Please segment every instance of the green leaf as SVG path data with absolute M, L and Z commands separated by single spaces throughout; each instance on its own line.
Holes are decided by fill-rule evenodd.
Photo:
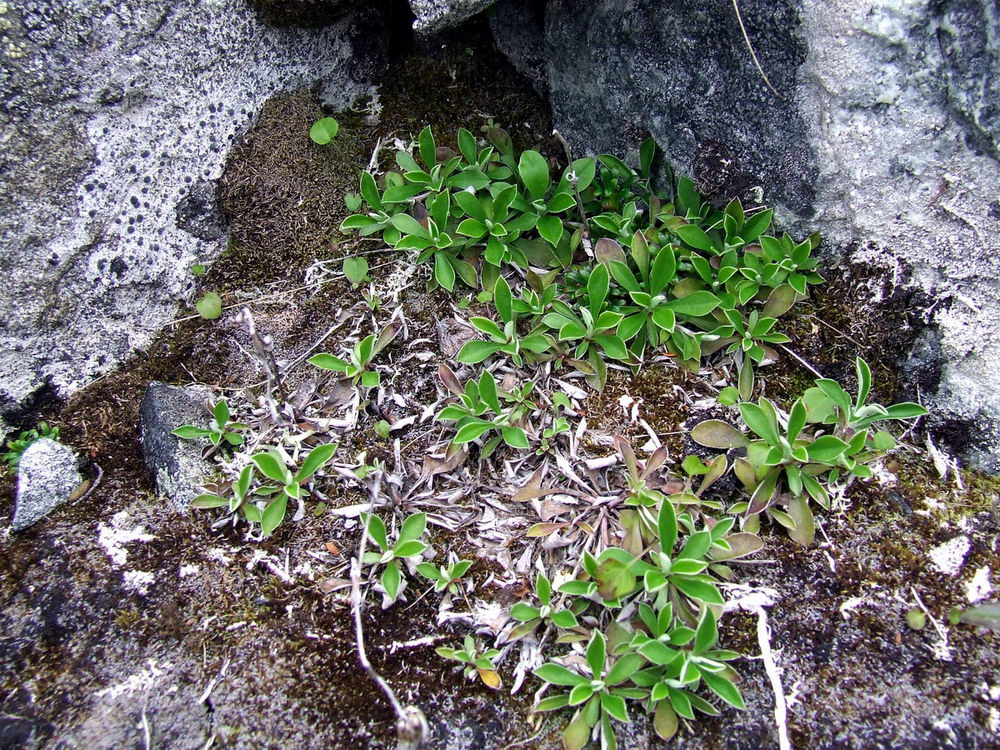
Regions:
M 695 636 L 695 644 L 693 652 L 696 655 L 701 655 L 714 646 L 718 639 L 718 630 L 715 616 L 710 607 L 705 607 L 702 614 Z
M 494 428 L 493 422 L 484 421 L 480 420 L 467 423 L 459 428 L 453 440 L 454 444 L 461 444 L 471 442 L 477 439 L 488 431 Z
M 572 611 L 568 610 L 562 610 L 552 613 L 551 618 L 552 622 L 561 628 L 566 629 L 576 628 L 579 624 L 576 617 Z
M 436 144 L 430 126 L 425 126 L 418 136 L 418 145 L 421 158 L 428 167 L 432 167 L 436 165 L 437 161 L 436 154 Z
M 671 706 L 667 701 L 662 701 L 657 704 L 653 719 L 653 724 L 657 734 L 662 740 L 669 741 L 675 735 L 679 727 L 679 720 L 677 715 Z
M 505 443 L 513 448 L 526 449 L 530 446 L 525 431 L 521 428 L 509 426 L 501 427 L 501 432 Z
M 362 257 L 351 257 L 345 259 L 343 263 L 343 271 L 346 278 L 353 284 L 360 284 L 365 280 L 368 271 L 369 265 L 366 259 Z
M 672 551 L 677 539 L 678 530 L 676 516 L 672 503 L 669 499 L 665 499 L 662 503 L 658 516 L 657 523 L 658 538 L 661 546 L 661 551 L 668 555 L 672 555 Z
M 818 438 L 805 447 L 810 460 L 817 461 L 823 463 L 829 463 L 835 460 L 842 455 L 848 446 L 846 442 L 832 435 L 825 435 Z
M 453 291 L 456 275 L 455 271 L 447 256 L 442 252 L 434 252 L 434 276 L 440 285 L 449 291 Z
M 598 679 L 603 675 L 606 658 L 606 640 L 603 634 L 599 631 L 595 630 L 592 635 L 589 643 L 585 652 L 586 660 L 593 676 Z
M 302 482 L 306 482 L 317 471 L 332 458 L 337 449 L 338 445 L 334 443 L 330 443 L 318 446 L 312 450 L 303 462 L 301 468 L 295 476 L 293 481 Z
M 501 349 L 502 345 L 498 343 L 485 341 L 470 341 L 463 345 L 456 358 L 460 362 L 466 364 L 478 364 Z
M 605 692 L 602 692 L 600 696 L 601 704 L 602 708 L 612 717 L 623 722 L 628 722 L 629 720 L 624 699 L 622 697 Z
M 222 307 L 222 301 L 220 296 L 214 292 L 206 292 L 201 299 L 196 302 L 195 307 L 201 318 L 208 320 L 213 320 L 221 317 Z
M 282 491 L 270 502 L 264 510 L 261 517 L 262 532 L 265 537 L 271 535 L 284 519 L 287 507 L 288 496 Z
M 727 386 L 721 390 L 717 397 L 717 402 L 721 405 L 728 406 L 732 406 L 739 402 L 740 398 L 740 393 L 734 386 Z
M 318 120 L 311 126 L 309 134 L 311 140 L 319 145 L 326 145 L 336 136 L 339 130 L 339 124 L 336 119 L 329 117 L 325 117 Z
M 374 176 L 370 173 L 366 171 L 361 173 L 360 182 L 360 191 L 366 202 L 376 211 L 382 211 L 382 203 L 381 199 Z M 357 210 L 356 208 L 351 210 Z
M 270 451 L 270 452 L 257 454 L 252 457 L 252 461 L 263 474 L 268 478 L 283 484 L 288 483 L 291 478 L 290 473 L 285 465 L 283 460 L 277 453 Z
M 414 235 L 425 240 L 429 238 L 429 234 L 426 228 L 419 222 L 410 215 L 403 213 L 393 214 L 390 220 L 393 226 L 402 233 L 408 235 Z
M 760 212 L 749 218 L 743 226 L 740 235 L 746 244 L 751 243 L 767 230 L 771 223 L 772 219 L 773 211 L 769 209 L 768 210 Z
M 527 150 L 521 154 L 518 166 L 518 171 L 524 185 L 534 199 L 543 199 L 550 183 L 549 168 L 544 158 L 537 151 Z
M 923 416 L 929 413 L 927 409 L 916 403 L 905 402 L 892 405 L 887 408 L 888 418 L 897 419 L 905 419 Z
M 501 413 L 501 409 L 498 397 L 496 383 L 493 375 L 488 370 L 484 370 L 478 381 L 479 395 L 480 399 L 498 415 Z
M 575 686 L 589 681 L 583 676 L 572 671 L 561 665 L 549 662 L 534 670 L 533 674 L 540 679 L 550 684 L 560 686 Z
M 588 296 L 588 305 L 592 313 L 596 316 L 600 311 L 608 294 L 610 279 L 608 270 L 606 265 L 600 264 L 594 268 L 589 277 L 587 286 Z
M 501 275 L 497 280 L 494 290 L 494 301 L 498 314 L 503 322 L 507 323 L 513 320 L 512 296 L 510 288 L 505 278 Z
M 529 622 L 539 618 L 541 612 L 536 608 L 530 606 L 523 602 L 518 602 L 510 609 L 510 617 L 520 622 Z
M 706 670 L 702 670 L 702 677 L 709 689 L 730 705 L 738 709 L 744 709 L 745 705 L 739 691 L 734 684 L 724 677 L 720 675 L 712 673 Z
M 423 512 L 418 512 L 405 519 L 399 533 L 398 538 L 399 542 L 416 540 L 422 536 L 426 528 L 427 514 Z
M 676 271 L 676 260 L 672 249 L 668 246 L 660 249 L 654 261 L 650 271 L 649 282 L 649 293 L 654 296 L 659 295 L 673 279 Z
M 700 317 L 706 315 L 714 310 L 719 306 L 720 302 L 719 298 L 707 291 L 702 290 L 694 292 L 684 297 L 670 301 L 667 305 L 668 308 L 678 313 L 695 317 Z
M 539 218 L 536 226 L 539 233 L 542 237 L 554 247 L 558 246 L 564 232 L 564 227 L 562 221 L 558 216 L 548 215 Z
M 698 226 L 691 224 L 687 224 L 679 227 L 675 230 L 676 234 L 688 245 L 697 249 L 709 252 L 714 252 L 715 248 L 714 244 L 709 236 Z
M 789 413 L 787 436 L 789 442 L 794 442 L 805 425 L 807 416 L 807 410 L 801 398 L 795 401 Z
M 691 431 L 691 438 L 694 442 L 707 447 L 724 450 L 746 446 L 750 441 L 746 435 L 727 423 L 720 420 L 706 420 L 695 426 Z
M 184 425 L 173 430 L 171 434 L 184 439 L 190 440 L 205 437 L 207 437 L 212 434 L 212 430 L 197 427 L 190 425 Z
M 778 444 L 778 434 L 776 421 L 773 416 L 773 406 L 769 409 L 753 403 L 744 403 L 739 406 L 741 415 L 749 428 L 766 441 L 769 446 L 774 446 Z M 762 398 L 762 405 L 766 400 Z
M 674 585 L 682 592 L 692 599 L 714 605 L 724 605 L 724 600 L 715 585 L 704 581 L 680 577 L 671 577 L 670 581 Z
M 370 514 L 366 523 L 368 534 L 379 547 L 381 550 L 386 551 L 390 549 L 388 542 L 386 528 L 384 523 L 380 517 L 374 514 Z
M 395 601 L 401 582 L 401 571 L 399 561 L 393 560 L 386 565 L 381 577 L 381 583 L 388 597 L 391 601 Z
M 428 545 L 422 541 L 416 540 L 398 540 L 394 546 L 394 553 L 396 558 L 407 558 L 414 557 L 421 554 L 427 549 Z
M 348 366 L 346 362 L 339 357 L 335 357 L 331 354 L 318 354 L 309 358 L 309 364 L 324 370 L 332 370 L 335 372 L 342 372 L 346 371 Z

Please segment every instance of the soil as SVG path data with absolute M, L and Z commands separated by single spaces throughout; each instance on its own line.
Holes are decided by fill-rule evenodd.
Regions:
M 421 706 L 431 725 L 431 748 L 555 747 L 564 716 L 530 717 L 534 678 L 510 695 L 519 649 L 506 650 L 498 665 L 506 689 L 493 691 L 432 652 L 472 632 L 485 644 L 500 614 L 527 592 L 533 559 L 558 568 L 579 528 L 536 539 L 525 534 L 552 506 L 513 502 L 511 457 L 471 455 L 454 470 L 428 480 L 419 471 L 443 435 L 435 421 L 418 419 L 386 440 L 375 433 L 375 422 L 403 420 L 443 397 L 437 368 L 450 361 L 440 353 L 437 323 L 458 313 L 457 296 L 427 289 L 427 268 L 405 269 L 373 242 L 340 235 L 335 229 L 348 213 L 343 201 L 380 142 L 411 138 L 429 121 L 445 146 L 460 126 L 476 132 L 493 121 L 509 129 L 518 148 L 536 147 L 556 156 L 545 106 L 490 45 L 488 31 L 474 23 L 426 46 L 413 45 L 391 65 L 379 90 L 379 108 L 325 114 L 308 91 L 273 97 L 227 163 L 221 194 L 231 227 L 230 246 L 204 279 L 231 307 L 219 321 L 183 320 L 127 365 L 39 414 L 104 472 L 94 491 L 0 546 L 0 747 L 392 747 L 395 719 L 385 697 L 359 666 L 348 590 L 342 586 L 359 534 L 358 522 L 335 511 L 367 500 L 359 484 L 333 475 L 322 483 L 326 509 L 285 524 L 266 542 L 247 541 L 242 529 L 214 528 L 210 511 L 179 515 L 157 495 L 143 464 L 137 429 L 139 402 L 149 381 L 209 384 L 254 420 L 267 388 L 236 310 L 247 305 L 281 362 L 292 363 L 388 323 L 393 299 L 400 302 L 407 330 L 378 357 L 386 398 L 363 409 L 356 427 L 340 438 L 344 465 L 383 460 L 400 484 L 388 487 L 388 518 L 426 509 L 439 561 L 448 550 L 472 560 L 474 618 L 447 618 L 467 608 L 413 585 L 405 600 L 384 611 L 374 590 L 363 613 L 368 655 L 405 703 Z M 980 568 L 998 569 L 998 480 L 962 470 L 943 479 L 913 435 L 892 458 L 884 483 L 856 483 L 821 522 L 814 547 L 800 549 L 778 529 L 765 527 L 766 549 L 735 569 L 735 582 L 777 592 L 768 615 L 795 747 L 995 747 L 1000 717 L 1000 641 L 995 633 L 947 623 L 950 610 L 968 606 L 967 586 Z M 810 367 L 853 387 L 853 358 L 860 353 L 872 364 L 878 401 L 914 396 L 896 370 L 901 337 L 918 333 L 913 302 L 874 269 L 843 264 L 781 324 L 794 341 L 758 374 L 770 397 L 784 406 L 813 382 Z M 638 373 L 612 369 L 605 390 L 584 400 L 578 412 L 588 420 L 587 456 L 611 456 L 613 435 L 627 436 L 638 447 L 654 433 L 677 464 L 689 453 L 712 454 L 690 442 L 685 431 L 704 418 L 733 416 L 714 402 L 717 386 L 733 373 L 726 361 L 696 377 L 666 360 Z M 673 745 L 694 748 L 752 748 L 777 746 L 771 687 L 759 657 L 738 661 L 747 712 L 727 711 L 684 728 Z M 367 253 L 374 287 L 386 308 L 375 310 L 336 271 L 341 257 Z M 723 646 L 759 655 L 756 615 L 732 613 L 723 622 Z M 329 395 L 331 383 L 309 367 L 288 367 L 288 392 Z M 959 537 L 969 539 L 965 563 L 952 573 L 935 568 L 930 551 Z M 307 128 L 321 115 L 335 113 L 342 130 L 330 148 L 310 143 Z M 622 747 L 650 747 L 649 725 L 640 719 L 619 731 Z M 922 631 L 908 628 L 905 612 L 922 604 L 934 619 Z M 0 512 L 12 509 L 11 478 L 0 477 Z M 711 496 L 725 500 L 730 489 L 720 482 Z M 384 147 L 375 158 L 385 164 L 393 149 Z

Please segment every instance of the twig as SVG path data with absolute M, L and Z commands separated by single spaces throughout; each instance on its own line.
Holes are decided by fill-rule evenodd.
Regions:
M 783 344 L 778 344 L 784 351 L 792 356 L 811 372 L 819 378 L 824 378 L 824 376 L 804 359 L 789 348 Z
M 760 75 L 767 86 L 778 98 L 784 100 L 784 96 L 776 90 L 769 80 L 762 67 L 758 59 L 745 27 L 741 14 L 737 0 L 732 0 L 732 4 L 746 45 L 754 63 Z
M 724 586 L 729 591 L 742 592 L 737 598 L 727 600 L 725 607 L 726 612 L 741 609 L 757 616 L 757 636 L 765 671 L 770 681 L 775 700 L 774 716 L 778 731 L 779 750 L 791 750 L 787 722 L 787 704 L 778 670 L 770 644 L 770 635 L 765 607 L 773 605 L 777 597 L 777 593 L 770 589 L 754 588 L 737 584 Z
M 416 706 L 402 706 L 391 687 L 371 665 L 365 649 L 363 627 L 361 616 L 362 605 L 361 590 L 361 567 L 368 540 L 368 523 L 362 523 L 362 533 L 357 556 L 352 562 L 351 573 L 352 604 L 359 660 L 366 673 L 379 687 L 387 697 L 397 717 L 396 729 L 399 748 L 414 748 L 419 746 L 429 731 L 426 719 L 422 711 Z M 372 507 L 376 505 L 381 490 L 382 478 L 382 471 L 375 471 L 371 489 Z

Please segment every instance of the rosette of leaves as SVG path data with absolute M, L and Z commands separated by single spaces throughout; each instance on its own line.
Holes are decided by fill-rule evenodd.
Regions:
M 650 178 L 657 148 L 653 138 L 647 138 L 639 147 L 639 171 L 631 168 L 616 156 L 609 154 L 598 155 L 595 165 L 596 170 L 592 181 L 586 186 L 579 188 L 587 214 L 614 213 L 621 213 L 626 205 L 633 202 L 637 197 L 648 203 L 651 197 Z
M 394 340 L 399 330 L 394 326 L 387 326 L 377 335 L 369 335 L 353 346 L 349 355 L 349 360 L 345 360 L 328 353 L 316 354 L 307 361 L 320 369 L 341 373 L 344 378 L 349 380 L 355 385 L 361 384 L 365 388 L 377 387 L 380 383 L 379 373 L 369 368 L 375 356 L 390 343 Z
M 7 445 L 8 451 L 3 455 L 2 459 L 12 471 L 16 471 L 24 451 L 33 443 L 41 439 L 48 439 L 58 441 L 59 427 L 50 427 L 47 422 L 41 421 L 34 429 L 22 431 L 17 438 L 8 441 Z
M 567 630 L 578 627 L 579 623 L 572 608 L 555 606 L 552 601 L 552 592 L 551 581 L 540 571 L 536 576 L 535 585 L 535 595 L 538 601 L 538 606 L 534 606 L 524 602 L 518 602 L 510 609 L 510 617 L 520 623 L 511 630 L 507 640 L 511 642 L 516 641 L 532 633 L 541 625 L 551 624 L 563 630 Z
M 449 562 L 445 565 L 436 566 L 432 563 L 426 562 L 417 565 L 417 571 L 423 576 L 433 583 L 435 592 L 441 593 L 446 590 L 453 595 L 458 594 L 458 583 L 472 565 L 472 561 L 458 559 L 454 553 L 449 553 Z
M 723 348 L 730 354 L 735 354 L 737 365 L 739 390 L 742 398 L 749 399 L 753 393 L 754 375 L 753 365 L 762 363 L 767 355 L 766 345 L 788 343 L 791 339 L 786 335 L 774 330 L 778 318 L 762 316 L 757 310 L 751 311 L 747 319 L 740 311 L 733 309 L 726 309 L 721 312 L 727 321 L 710 332 L 714 340 L 703 350 L 707 353 Z
M 586 304 L 575 309 L 558 299 L 553 302 L 552 311 L 543 317 L 542 322 L 549 328 L 555 330 L 559 341 L 575 345 L 574 359 L 587 361 L 593 368 L 595 375 L 588 377 L 598 389 L 603 389 L 607 377 L 605 357 L 620 360 L 630 360 L 631 356 L 622 337 L 618 333 L 617 329 L 624 317 L 621 313 L 611 311 L 606 305 L 610 283 L 610 276 L 606 266 L 602 263 L 593 270 L 588 281 Z
M 510 357 L 517 366 L 523 366 L 525 351 L 530 355 L 540 355 L 549 351 L 553 345 L 550 337 L 541 332 L 533 332 L 523 336 L 518 333 L 518 324 L 520 315 L 515 307 L 511 291 L 507 282 L 502 276 L 497 279 L 493 294 L 494 304 L 498 317 L 503 324 L 503 329 L 493 320 L 483 317 L 472 317 L 469 322 L 478 330 L 488 336 L 488 341 L 475 340 L 466 342 L 456 356 L 457 360 L 465 364 L 478 364 L 494 354 L 503 353 Z
M 445 647 L 439 647 L 434 650 L 443 658 L 460 662 L 464 676 L 470 679 L 477 675 L 484 684 L 492 689 L 499 689 L 502 683 L 493 661 L 502 653 L 496 649 L 480 650 L 474 640 L 473 636 L 465 636 L 462 650 Z
M 549 685 L 570 688 L 569 692 L 545 697 L 536 703 L 533 710 L 537 712 L 558 710 L 567 707 L 576 707 L 576 711 L 563 733 L 563 745 L 568 750 L 581 750 L 594 734 L 598 736 L 602 750 L 613 750 L 618 746 L 611 719 L 627 723 L 630 721 L 626 705 L 626 700 L 641 700 L 647 696 L 647 691 L 629 684 L 644 662 L 644 658 L 636 652 L 627 653 L 618 658 L 609 658 L 606 637 L 595 629 L 585 652 L 585 664 L 576 671 L 555 662 L 549 662 L 534 670 L 535 675 Z
M 700 344 L 697 336 L 688 328 L 677 323 L 707 316 L 721 304 L 719 298 L 707 290 L 692 291 L 680 298 L 668 293 L 668 289 L 675 281 L 677 266 L 673 248 L 662 247 L 652 259 L 641 234 L 636 234 L 631 244 L 631 259 L 635 268 L 635 273 L 624 260 L 614 259 L 609 261 L 610 270 L 616 282 L 628 292 L 632 304 L 621 311 L 626 315 L 616 330 L 625 341 L 633 340 L 630 348 L 637 356 L 641 356 L 647 344 L 656 347 L 666 344 L 671 351 L 681 354 L 684 360 L 700 360 Z
M 202 428 L 192 425 L 183 425 L 173 430 L 172 434 L 183 439 L 191 440 L 201 438 L 207 438 L 214 447 L 218 447 L 224 442 L 231 446 L 237 446 L 242 444 L 244 439 L 240 432 L 250 428 L 245 424 L 230 420 L 231 412 L 225 399 L 221 399 L 212 407 L 212 425 L 208 428 Z
M 705 446 L 720 449 L 745 449 L 746 456 L 735 459 L 733 471 L 751 494 L 749 502 L 738 504 L 731 511 L 745 513 L 744 528 L 752 529 L 757 526 L 759 514 L 766 511 L 772 519 L 787 529 L 794 540 L 803 545 L 811 544 L 816 526 L 809 502 L 810 497 L 826 509 L 830 508 L 827 485 L 836 483 L 842 475 L 865 478 L 873 475 L 869 464 L 896 445 L 890 433 L 870 429 L 877 421 L 914 418 L 928 413 L 920 404 L 902 403 L 888 407 L 866 403 L 871 387 L 871 372 L 866 362 L 859 357 L 856 361 L 859 388 L 853 400 L 835 380 L 821 379 L 794 402 L 787 415 L 781 412 L 767 399 L 739 405 L 743 421 L 756 439 L 722 421 L 709 419 L 692 429 L 692 439 Z
M 388 173 L 385 178 L 386 188 L 384 192 L 380 191 L 373 175 L 365 170 L 360 177 L 360 193 L 369 210 L 365 213 L 355 213 L 344 219 L 340 226 L 340 232 L 357 231 L 360 236 L 370 236 L 381 232 L 384 241 L 393 246 L 401 240 L 401 233 L 394 226 L 392 222 L 394 216 L 404 211 L 410 199 L 419 192 L 419 188 L 405 185 L 403 177 L 397 173 Z
M 695 720 L 695 711 L 708 715 L 719 715 L 719 708 L 695 693 L 702 682 L 716 696 L 734 708 L 745 709 L 742 697 L 735 683 L 740 677 L 728 663 L 740 657 L 737 652 L 716 648 L 719 635 L 716 616 L 710 607 L 703 608 L 696 630 L 676 621 L 669 603 L 658 610 L 642 602 L 638 607 L 639 618 L 649 633 L 637 632 L 628 647 L 643 656 L 651 665 L 636 672 L 631 679 L 638 686 L 648 691 L 647 711 L 653 715 L 653 726 L 663 740 L 670 740 L 678 730 L 680 719 Z
M 484 458 L 493 452 L 501 440 L 511 447 L 526 450 L 530 444 L 525 430 L 517 424 L 535 405 L 526 399 L 528 394 L 523 391 L 509 394 L 500 391 L 491 372 L 484 370 L 478 380 L 470 380 L 462 387 L 454 373 L 443 365 L 438 374 L 446 387 L 460 400 L 444 407 L 435 418 L 439 421 L 455 423 L 456 433 L 452 441 L 455 446 L 472 442 L 492 431 L 499 433 L 484 444 L 480 453 Z M 514 403 L 506 407 L 508 398 Z M 501 397 L 505 403 L 501 405 Z
M 306 488 L 314 476 L 335 454 L 338 445 L 331 443 L 315 447 L 305 456 L 300 466 L 289 469 L 290 459 L 282 450 L 274 449 L 253 455 L 251 459 L 253 466 L 245 467 L 230 488 L 231 495 L 203 494 L 192 500 L 192 507 L 204 509 L 226 507 L 230 513 L 240 513 L 248 522 L 260 524 L 263 537 L 269 537 L 285 518 L 289 499 L 295 499 L 301 506 L 310 493 Z M 254 468 L 270 482 L 263 482 L 251 489 L 251 484 L 254 477 Z
M 426 513 L 421 512 L 412 515 L 405 519 L 394 542 L 390 543 L 386 527 L 380 517 L 374 514 L 369 514 L 366 519 L 367 533 L 379 550 L 366 552 L 362 560 L 364 564 L 384 566 L 380 578 L 381 585 L 389 601 L 395 603 L 402 580 L 402 572 L 401 561 L 419 557 L 427 548 L 427 544 L 420 540 L 426 529 Z

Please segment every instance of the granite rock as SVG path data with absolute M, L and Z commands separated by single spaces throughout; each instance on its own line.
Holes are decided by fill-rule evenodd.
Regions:
M 182 512 L 187 510 L 191 502 L 200 492 L 199 487 L 212 470 L 211 464 L 203 458 L 203 450 L 208 444 L 207 439 L 185 440 L 172 434 L 173 430 L 186 424 L 206 428 L 210 426 L 211 418 L 206 406 L 213 400 L 209 389 L 199 386 L 175 386 L 154 382 L 148 386 L 140 408 L 141 430 L 141 442 L 146 466 L 153 476 L 159 492 L 170 499 L 176 509 Z
M 32 443 L 24 450 L 18 465 L 15 512 L 11 523 L 12 530 L 19 531 L 26 529 L 45 517 L 59 506 L 71 500 L 74 494 L 80 490 L 83 481 L 76 456 L 70 447 L 48 438 L 42 438 Z
M 277 91 L 318 86 L 321 98 L 332 106 L 344 106 L 371 89 L 365 81 L 382 58 L 380 9 L 363 3 L 354 14 L 318 29 L 276 28 L 263 22 L 244 0 L 23 0 L 0 3 L 1 68 L 0 232 L 5 239 L 0 268 L 6 282 L 0 292 L 0 417 L 10 422 L 30 406 L 31 395 L 47 384 L 64 394 L 108 370 L 148 343 L 196 289 L 190 265 L 211 262 L 225 246 L 225 230 L 213 195 L 230 145 L 251 123 L 264 100 Z

